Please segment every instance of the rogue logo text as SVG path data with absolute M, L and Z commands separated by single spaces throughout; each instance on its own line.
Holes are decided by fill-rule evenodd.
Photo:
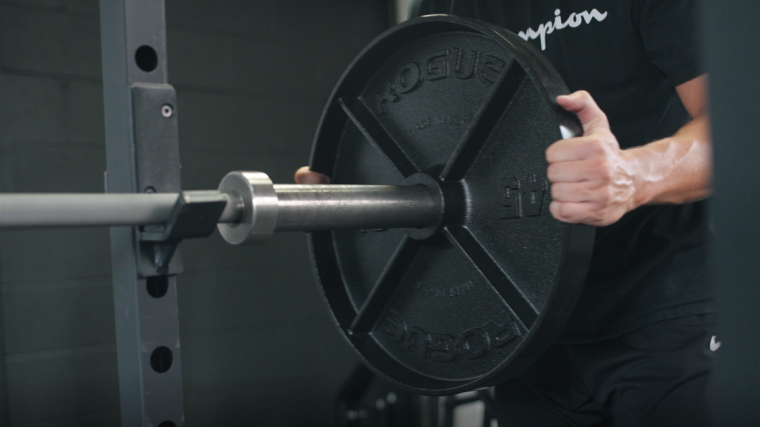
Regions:
M 470 328 L 457 334 L 429 332 L 419 327 L 411 326 L 395 311 L 390 310 L 387 316 L 381 324 L 381 329 L 393 341 L 400 344 L 403 348 L 423 361 L 444 362 L 452 362 L 461 355 L 470 361 L 479 358 L 486 354 L 489 350 L 501 348 L 521 336 L 520 329 L 507 312 L 503 311 L 494 319 L 479 327 Z
M 402 67 L 392 78 L 383 84 L 382 88 L 378 91 L 377 98 L 381 115 L 387 113 L 387 103 L 395 103 L 402 99 L 404 95 L 411 93 L 421 86 L 424 80 L 433 81 L 451 78 L 463 79 L 480 78 L 491 84 L 495 83 L 506 68 L 506 61 L 492 55 L 483 53 L 473 49 L 464 49 L 453 47 L 432 53 L 419 64 L 415 62 L 411 62 Z

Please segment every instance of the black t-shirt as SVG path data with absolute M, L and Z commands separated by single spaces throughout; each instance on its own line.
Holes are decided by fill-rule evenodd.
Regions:
M 607 115 L 613 132 L 623 148 L 638 146 L 672 135 L 691 119 L 674 88 L 702 74 L 695 21 L 696 9 L 695 0 L 485 0 L 423 0 L 415 6 L 415 14 L 447 13 L 487 21 L 504 27 L 530 42 L 549 59 L 572 91 L 587 90 Z M 657 320 L 713 312 L 712 297 L 706 269 L 708 235 L 706 201 L 679 205 L 644 206 L 630 212 L 615 224 L 598 229 L 592 261 L 584 289 L 573 313 L 559 339 L 566 343 L 596 341 L 620 335 Z

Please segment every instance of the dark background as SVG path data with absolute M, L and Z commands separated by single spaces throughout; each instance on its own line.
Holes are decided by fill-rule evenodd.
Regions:
M 291 182 L 294 169 L 307 163 L 313 135 L 327 96 L 352 57 L 389 24 L 387 0 L 166 0 L 169 82 L 177 88 L 182 177 L 184 189 L 214 189 L 229 170 L 262 170 L 276 182 Z M 186 426 L 256 425 L 261 426 L 332 426 L 334 396 L 356 359 L 330 322 L 313 280 L 304 234 L 287 232 L 258 247 L 230 247 L 219 237 L 183 243 L 185 271 L 178 279 Z M 0 426 L 118 426 L 120 421 L 108 229 L 0 231 L 1 348 L 0 385 Z M 102 192 L 105 155 L 98 0 L 0 0 L 0 192 Z

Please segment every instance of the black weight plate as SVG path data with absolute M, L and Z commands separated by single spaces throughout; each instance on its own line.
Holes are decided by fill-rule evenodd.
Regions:
M 548 212 L 550 196 L 544 151 L 554 141 L 581 131 L 576 119 L 555 105 L 554 98 L 568 90 L 550 64 L 525 42 L 505 30 L 474 21 L 441 15 L 414 19 L 382 34 L 356 58 L 339 82 L 323 114 L 312 154 L 311 169 L 330 175 L 337 184 L 402 184 L 415 173 L 425 173 L 440 183 L 445 195 L 445 224 L 426 240 L 406 230 L 377 230 L 314 232 L 309 236 L 314 265 L 326 301 L 339 328 L 369 368 L 397 383 L 421 394 L 450 394 L 502 382 L 530 364 L 556 336 L 569 314 L 582 287 L 593 244 L 593 227 L 559 223 Z

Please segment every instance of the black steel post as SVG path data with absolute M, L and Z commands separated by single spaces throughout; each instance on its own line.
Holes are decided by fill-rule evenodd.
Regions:
M 181 192 L 175 91 L 167 82 L 164 4 L 163 0 L 100 0 L 107 163 L 106 187 L 109 193 Z M 182 267 L 179 253 L 173 257 L 166 275 L 161 275 L 152 263 L 154 243 L 140 241 L 141 232 L 135 227 L 111 227 L 111 243 L 122 425 L 126 427 L 139 426 L 184 426 L 176 278 Z
M 712 203 L 715 240 L 713 251 L 716 296 L 718 303 L 718 326 L 716 342 L 723 343 L 715 353 L 719 362 L 712 391 L 717 411 L 715 426 L 739 427 L 760 425 L 760 406 L 757 399 L 760 393 L 760 314 L 757 302 L 760 298 L 760 264 L 757 257 L 760 252 L 760 193 L 758 189 L 758 165 L 760 161 L 758 102 L 760 95 L 760 81 L 757 77 L 760 70 L 760 25 L 760 3 L 748 0 L 704 0 L 702 6 L 707 66 L 710 73 L 710 103 L 714 148 L 714 195 Z

